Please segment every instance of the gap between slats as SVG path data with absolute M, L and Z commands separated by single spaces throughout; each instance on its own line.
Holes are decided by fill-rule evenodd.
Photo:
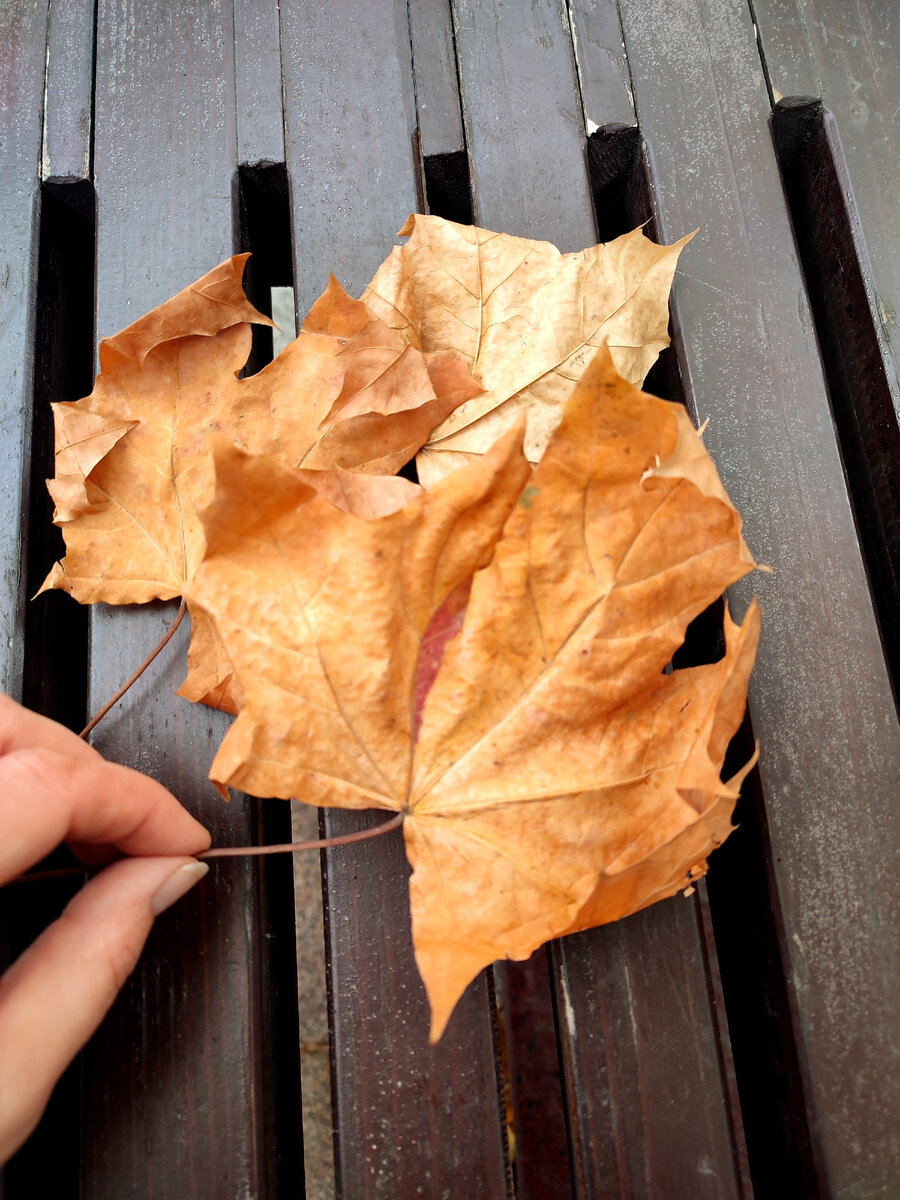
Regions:
M 284 1072 L 288 1103 L 276 1105 L 279 1144 L 297 1178 L 304 1178 L 306 1200 L 333 1200 L 334 1170 L 331 1142 L 332 1115 L 327 1042 L 327 1019 L 324 1009 L 325 965 L 320 856 L 299 854 L 265 858 L 267 913 L 284 928 L 293 920 L 296 955 L 284 953 L 274 965 L 276 988 L 275 1036 L 287 1034 L 287 1044 L 292 1050 L 299 1040 L 299 1080 L 290 1081 L 291 1061 L 288 1057 Z M 239 166 L 233 185 L 236 251 L 250 253 L 243 280 L 245 293 L 258 310 L 274 318 L 279 328 L 253 325 L 251 354 L 241 374 L 248 376 L 261 371 L 296 334 L 296 323 L 289 179 L 285 163 L 266 162 Z M 270 800 L 260 802 L 260 844 L 315 837 L 316 814 L 299 804 Z
M 94 368 L 96 203 L 93 185 L 88 181 L 45 182 L 41 188 L 38 233 L 38 276 L 35 300 L 33 409 L 30 476 L 26 508 L 28 529 L 25 569 L 27 583 L 23 691 L 24 705 L 77 731 L 85 724 L 87 685 L 87 610 L 58 591 L 32 599 L 52 566 L 64 551 L 62 535 L 52 523 L 53 505 L 44 481 L 54 475 L 54 438 L 51 402 L 76 400 L 91 392 Z M 78 1191 L 80 1130 L 77 1118 L 81 1069 L 80 1057 L 72 1064 L 53 1093 L 42 1121 L 21 1151 L 10 1160 L 3 1173 L 3 1200 L 36 1195 L 75 1195 Z M 59 913 L 78 888 L 78 881 L 66 880 L 45 887 L 24 906 L 10 895 L 3 898 L 11 940 L 10 959 L 22 952 Z M 47 868 L 72 865 L 76 859 L 63 847 L 44 860 Z

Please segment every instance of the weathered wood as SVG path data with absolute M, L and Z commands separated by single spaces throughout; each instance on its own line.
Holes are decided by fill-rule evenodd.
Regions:
M 695 412 L 711 420 L 706 440 L 745 522 L 746 536 L 758 559 L 775 567 L 775 575 L 756 577 L 733 590 L 732 602 L 740 616 L 752 592 L 761 593 L 764 615 L 763 644 L 751 691 L 751 721 L 763 748 L 760 769 L 775 907 L 782 923 L 781 951 L 808 1091 L 808 1115 L 822 1196 L 891 1195 L 900 1167 L 897 1124 L 899 1077 L 885 1068 L 900 962 L 900 901 L 896 873 L 900 733 L 853 526 L 809 312 L 766 119 L 769 104 L 749 13 L 739 1 L 676 0 L 663 10 L 644 0 L 621 5 L 637 113 L 655 160 L 660 228 L 670 238 L 700 225 L 676 279 L 675 300 L 682 374 Z
M 50 6 L 47 31 L 46 78 L 41 171 L 44 180 L 88 180 L 91 172 L 93 67 L 95 0 L 71 0 L 67 3 Z
M 628 66 L 616 0 L 570 0 L 569 13 L 586 131 L 588 135 L 605 126 L 618 125 L 634 126 L 636 122 Z
M 874 303 L 873 319 L 879 324 L 889 349 L 884 366 L 900 420 L 900 325 L 900 212 L 895 201 L 896 181 L 900 172 L 900 137 L 897 126 L 897 109 L 900 102 L 900 9 L 889 0 L 753 0 L 759 35 L 772 88 L 786 97 L 808 95 L 819 96 L 835 120 L 849 177 L 842 184 L 851 188 L 863 238 L 868 248 Z
M 0 507 L 7 533 L 0 543 L 0 688 L 17 698 L 21 693 L 24 647 L 25 592 L 23 499 L 28 490 L 33 356 L 33 301 L 37 270 L 37 228 L 39 197 L 39 170 L 47 8 L 46 0 L 14 0 L 0 9 L 0 36 L 9 49 L 0 96 L 0 165 L 4 182 L 0 226 L 0 368 L 4 385 L 0 389 L 0 436 L 6 449 L 0 475 Z
M 699 941 L 695 904 L 680 897 L 610 926 L 600 937 L 585 933 L 560 943 L 560 1032 L 565 1063 L 566 1101 L 573 1136 L 577 1195 L 586 1197 L 691 1195 L 713 1200 L 750 1195 L 725 1116 L 721 1070 L 715 1041 L 708 1034 L 714 1019 L 705 977 L 679 948 Z M 631 945 L 637 941 L 645 951 L 638 957 Z
M 424 1194 L 506 1196 L 508 1185 L 492 1022 L 492 1005 L 484 975 L 468 993 L 456 1018 L 437 1048 L 428 1047 L 428 1007 L 412 955 L 407 894 L 408 870 L 399 835 L 327 853 L 327 920 L 338 1192 L 347 1197 L 403 1197 Z M 287 160 L 292 179 L 300 312 L 305 312 L 324 286 L 330 270 L 357 295 L 395 243 L 393 235 L 416 205 L 413 89 L 405 3 L 381 0 L 356 9 L 354 37 L 348 39 L 345 18 L 335 6 L 299 5 L 283 9 Z M 323 826 L 330 836 L 358 828 L 369 816 L 325 810 Z M 367 82 L 364 91 L 347 85 L 363 74 Z
M 527 23 L 516 6 L 499 6 L 488 0 L 462 4 L 452 0 L 465 125 L 475 193 L 474 222 L 486 228 L 553 241 L 564 251 L 580 249 L 596 240 L 585 165 L 584 124 L 567 19 L 564 9 L 553 0 L 540 0 L 531 6 Z
M 729 1056 L 706 998 L 707 974 L 703 940 L 685 901 L 674 900 L 618 927 L 597 930 L 572 943 L 565 939 L 555 947 L 559 1012 L 577 1011 L 577 1017 L 561 1024 L 575 1179 L 582 1196 L 601 1195 L 611 1164 L 601 1163 L 591 1148 L 615 1146 L 617 1137 L 649 1145 L 655 1179 L 660 1179 L 669 1154 L 691 1167 L 683 1181 L 685 1191 L 715 1183 L 721 1195 L 740 1195 L 741 1160 L 732 1144 L 727 1081 L 719 1067 Z M 545 237 L 570 250 L 596 241 L 571 47 L 555 7 L 544 4 L 528 25 L 486 4 L 459 6 L 457 35 L 461 83 L 470 136 L 477 209 L 486 225 L 516 234 Z M 621 1078 L 608 1106 L 590 1104 L 597 1066 L 594 1054 L 604 1035 L 600 1021 L 606 999 L 603 981 L 591 968 L 591 954 L 615 964 L 620 975 L 653 989 L 653 995 L 619 993 L 621 1018 L 627 1028 L 636 1027 L 635 1049 L 643 1068 Z M 650 1040 L 641 1028 L 640 1013 L 650 1005 L 667 1032 Z M 683 976 L 690 977 L 697 1000 L 692 1009 L 683 999 Z M 562 180 L 546 180 L 557 153 L 562 161 Z M 600 218 L 614 222 L 618 233 L 622 214 L 603 212 Z M 630 175 L 632 146 L 621 162 Z M 656 1073 L 653 1086 L 647 1084 L 648 1061 Z M 678 1047 L 691 1046 L 692 1054 L 683 1056 Z M 672 1095 L 678 1095 L 681 1107 L 671 1105 Z
M 810 45 L 805 14 L 802 9 L 800 0 L 753 0 L 754 23 L 773 102 L 778 103 L 782 98 L 821 97 L 821 83 Z
M 287 5 L 282 11 L 286 145 L 287 161 L 292 180 L 298 309 L 304 315 L 324 289 L 332 270 L 351 294 L 360 295 L 393 244 L 393 236 L 417 205 L 414 145 L 416 123 L 406 4 L 400 0 L 379 0 L 354 9 L 352 37 L 348 30 L 346 15 L 332 5 Z
M 237 859 L 215 865 L 205 885 L 159 923 L 137 970 L 86 1055 L 82 1194 L 87 1197 L 225 1195 L 271 1196 L 302 1184 L 298 1129 L 286 1140 L 283 1125 L 298 1120 L 296 1036 L 288 1023 L 276 1024 L 287 988 L 296 1012 L 290 864 L 282 858 L 266 868 Z M 135 8 L 124 0 L 102 0 L 98 16 L 95 167 L 98 196 L 98 322 L 100 335 L 113 333 L 229 255 L 232 247 L 231 193 L 236 153 L 231 5 L 154 5 Z M 289 830 L 286 805 L 267 807 L 236 797 L 225 806 L 206 780 L 207 765 L 226 724 L 220 715 L 172 696 L 183 676 L 185 636 L 181 637 L 97 730 L 96 745 L 111 758 L 139 767 L 162 781 L 212 829 L 215 843 L 250 842 Z M 135 609 L 99 608 L 91 613 L 91 707 L 113 692 L 173 618 L 174 606 L 154 604 Z
M 895 693 L 900 675 L 900 629 L 895 618 L 900 605 L 900 428 L 896 416 L 900 403 L 890 352 L 879 314 L 872 267 L 835 118 L 818 101 L 811 104 L 786 101 L 776 107 L 772 126 L 828 382 L 829 394 L 863 551 Z
M 65 637 L 74 632 L 57 605 L 28 602 L 51 541 L 50 508 L 43 482 L 53 451 L 43 407 L 53 397 L 52 389 L 77 383 L 79 351 L 87 350 L 88 376 L 92 359 L 93 254 L 84 287 L 69 297 L 60 297 L 57 285 L 79 261 L 82 244 L 65 218 L 59 220 L 57 196 L 41 195 L 40 178 L 48 9 L 47 3 L 16 2 L 2 7 L 0 39 L 4 47 L 4 85 L 0 90 L 0 172 L 4 181 L 0 233 L 0 433 L 5 447 L 0 473 L 0 503 L 5 529 L 0 555 L 0 688 L 57 719 L 76 720 L 84 705 L 84 671 L 78 669 L 79 647 Z M 78 1101 L 78 1066 L 64 1076 L 36 1133 L 1 1173 L 0 1193 L 8 1200 L 36 1194 L 66 1195 L 76 1188 L 78 1140 L 71 1114 Z M 27 898 L 10 892 L 0 896 L 0 969 L 4 969 L 55 917 L 76 888 L 68 881 Z M 85 320 L 88 327 L 86 343 L 80 338 Z
M 337 1191 L 346 1200 L 367 1197 L 389 1200 L 423 1195 L 477 1196 L 492 1200 L 512 1196 L 507 1164 L 488 976 L 483 972 L 466 992 L 439 1044 L 428 1046 L 430 1016 L 426 995 L 412 957 L 407 879 L 409 874 L 401 834 L 395 833 L 356 846 L 327 851 L 326 930 L 329 946 L 329 995 L 332 1019 Z M 325 810 L 327 836 L 348 832 L 370 822 L 370 816 Z
M 451 15 L 449 0 L 410 0 L 409 15 L 420 151 L 423 156 L 440 155 L 464 151 L 464 142 Z
M 284 160 L 283 116 L 281 94 L 281 57 L 278 0 L 234 0 L 235 81 L 238 152 L 237 162 L 241 164 L 278 163 Z
M 557 1034 L 547 949 L 541 948 L 523 962 L 506 961 L 495 964 L 494 971 L 509 1091 L 515 1149 L 514 1163 L 516 1200 L 569 1200 L 573 1196 L 567 1125 L 567 1114 L 557 1042 Z

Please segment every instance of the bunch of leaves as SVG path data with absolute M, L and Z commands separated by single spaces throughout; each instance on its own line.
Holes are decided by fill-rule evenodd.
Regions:
M 742 717 L 760 623 L 753 607 L 740 628 L 725 614 L 725 656 L 713 665 L 673 671 L 668 667 L 690 621 L 753 566 L 736 513 L 685 411 L 636 387 L 665 341 L 667 297 L 679 247 L 657 247 L 638 231 L 581 254 L 420 216 L 404 227 L 411 240 L 391 254 L 359 302 L 332 282 L 294 343 L 256 377 L 236 378 L 249 350 L 249 321 L 262 320 L 240 293 L 241 260 L 232 260 L 101 347 L 102 372 L 91 398 L 57 407 L 57 478 L 51 485 L 68 552 L 47 581 L 86 601 L 131 602 L 183 594 L 195 628 L 185 694 L 240 710 L 209 772 L 216 786 L 354 809 L 378 808 L 403 815 L 415 954 L 432 1006 L 432 1038 L 438 1038 L 467 982 L 496 957 L 524 958 L 547 939 L 616 919 L 685 888 L 728 834 L 742 776 L 720 780 L 725 750 Z M 416 450 L 427 490 L 390 475 Z

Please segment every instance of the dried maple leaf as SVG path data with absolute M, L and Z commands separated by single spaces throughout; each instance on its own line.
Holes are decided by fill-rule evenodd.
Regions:
M 362 297 L 370 309 L 418 349 L 460 354 L 487 390 L 458 408 L 434 431 L 418 458 L 419 479 L 427 487 L 477 453 L 483 453 L 522 411 L 527 414 L 526 453 L 532 462 L 538 461 L 585 366 L 602 343 L 608 344 L 620 375 L 639 386 L 661 350 L 668 345 L 668 297 L 679 253 L 689 237 L 667 247 L 654 244 L 638 228 L 609 243 L 562 255 L 555 246 L 449 222 L 433 216 L 412 215 L 399 233 L 410 241 L 394 249 Z
M 271 454 L 284 464 L 323 469 L 348 468 L 389 475 L 405 463 L 453 407 L 479 390 L 460 359 L 425 358 L 332 282 L 310 313 L 298 338 L 261 372 L 245 380 L 237 377 L 249 354 L 252 322 L 272 324 L 245 299 L 240 282 L 247 254 L 229 260 L 100 347 L 101 371 L 92 394 L 83 401 L 55 404 L 57 477 L 49 483 L 68 552 L 54 568 L 43 587 L 64 589 L 81 602 L 136 603 L 178 596 L 203 554 L 203 533 L 194 508 L 211 494 L 212 472 L 203 437 L 217 430 L 250 452 Z M 233 709 L 235 701 L 227 664 L 203 618 L 196 614 L 186 695 Z M 368 506 L 379 491 L 388 507 L 407 495 L 399 481 L 384 479 L 367 486 Z
M 512 432 L 480 460 L 449 476 L 392 517 L 361 521 L 322 502 L 292 471 L 273 471 L 233 449 L 217 452 L 215 499 L 204 512 L 208 554 L 188 590 L 211 613 L 246 691 L 246 704 L 215 758 L 210 777 L 260 795 L 294 796 L 310 803 L 403 811 L 407 852 L 413 867 L 410 895 L 415 952 L 432 1006 L 432 1037 L 439 1036 L 461 992 L 480 969 L 497 957 L 524 958 L 546 939 L 628 914 L 677 890 L 705 869 L 705 856 L 727 836 L 740 780 L 719 781 L 725 749 L 741 718 L 759 628 L 755 607 L 740 628 L 726 619 L 727 654 L 713 665 L 664 674 L 690 620 L 754 565 L 740 534 L 740 521 L 683 409 L 639 392 L 616 374 L 607 351 L 600 352 L 567 404 L 564 419 L 530 480 Z M 460 620 L 463 626 L 439 657 L 429 645 L 435 627 Z

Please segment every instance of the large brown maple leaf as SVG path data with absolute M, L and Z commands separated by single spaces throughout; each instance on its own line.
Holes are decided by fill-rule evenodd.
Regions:
M 247 254 L 225 262 L 125 330 L 100 344 L 101 372 L 91 395 L 77 402 L 56 404 L 56 477 L 49 484 L 68 551 L 42 587 L 64 589 L 81 602 L 136 603 L 179 596 L 203 554 L 203 530 L 194 510 L 211 496 L 212 468 L 203 440 L 214 430 L 250 452 L 268 455 L 286 465 L 326 471 L 321 483 L 332 499 L 365 512 L 387 512 L 408 500 L 411 484 L 388 477 L 410 459 L 431 431 L 454 407 L 480 390 L 459 358 L 421 355 L 332 281 L 306 319 L 298 338 L 256 376 L 237 378 L 249 355 L 252 323 L 271 323 L 244 298 L 241 279 Z M 229 665 L 202 614 L 194 612 L 188 677 L 182 694 L 234 711 L 237 702 Z M 333 475 L 337 469 L 363 471 L 385 477 L 356 485 Z
M 186 592 L 211 614 L 246 692 L 246 703 L 214 760 L 211 776 L 218 784 L 320 804 L 402 811 L 407 852 L 413 868 L 410 893 L 414 949 L 432 1006 L 432 1037 L 439 1037 L 461 992 L 480 969 L 498 957 L 524 958 L 546 939 L 623 916 L 680 889 L 705 869 L 706 855 L 727 836 L 740 779 L 719 780 L 726 746 L 741 719 L 759 627 L 755 607 L 739 628 L 726 618 L 726 656 L 710 666 L 665 672 L 690 620 L 754 565 L 739 532 L 742 525 L 683 409 L 640 392 L 617 375 L 607 351 L 601 350 L 566 405 L 564 418 L 533 474 L 521 453 L 521 426 L 482 457 L 392 515 L 367 521 L 334 509 L 292 472 L 228 447 L 216 447 L 216 495 L 203 512 L 207 556 Z M 461 630 L 447 645 L 437 668 L 428 651 L 429 631 L 465 605 Z
M 620 375 L 640 386 L 661 350 L 668 345 L 668 297 L 679 254 L 691 235 L 670 246 L 655 244 L 638 228 L 610 242 L 563 255 L 554 245 L 456 224 L 433 216 L 411 215 L 399 235 L 410 239 L 392 251 L 362 297 L 371 310 L 412 344 L 425 352 L 449 352 L 462 356 L 486 390 L 459 407 L 436 428 L 418 456 L 419 479 L 426 487 L 490 447 L 520 412 L 527 416 L 526 455 L 537 463 L 584 368 L 602 344 L 608 345 Z

